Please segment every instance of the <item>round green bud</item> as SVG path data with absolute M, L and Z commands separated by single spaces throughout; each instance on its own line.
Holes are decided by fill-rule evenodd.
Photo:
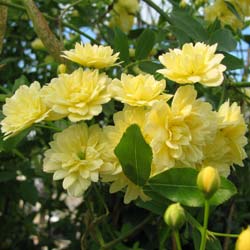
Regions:
M 185 211 L 182 206 L 178 203 L 174 203 L 176 204 L 171 204 L 166 210 L 164 214 L 164 220 L 167 225 L 171 228 L 175 230 L 179 230 L 184 224 L 186 219 L 185 212 Z
M 200 171 L 197 177 L 197 185 L 199 189 L 203 192 L 206 199 L 210 199 L 219 188 L 220 186 L 220 177 L 217 169 L 213 167 L 209 166 L 207 166 Z

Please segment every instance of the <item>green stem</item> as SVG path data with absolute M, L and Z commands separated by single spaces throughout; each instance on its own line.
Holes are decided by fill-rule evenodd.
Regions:
M 186 214 L 186 218 L 189 223 L 196 228 L 197 228 L 197 229 L 201 234 L 203 230 L 203 229 L 202 225 L 189 213 L 186 211 L 185 214 Z
M 178 230 L 174 230 L 174 235 L 176 243 L 177 250 L 182 250 L 180 238 L 179 231 Z
M 246 87 L 250 87 L 250 82 L 241 82 L 237 83 L 231 83 L 230 85 L 234 87 L 242 88 Z
M 205 200 L 204 215 L 204 221 L 203 225 L 202 238 L 200 248 L 200 250 L 205 250 L 207 237 L 207 228 L 208 224 L 209 212 L 209 204 L 208 200 Z
M 84 32 L 78 29 L 78 28 L 71 24 L 65 22 L 61 23 L 66 27 L 67 27 L 75 31 L 81 35 L 85 36 L 87 38 L 92 42 L 96 44 L 99 44 L 96 40 Z
M 152 214 L 147 217 L 140 223 L 136 226 L 119 237 L 103 245 L 101 249 L 103 250 L 112 249 L 112 247 L 121 241 L 125 239 L 136 232 L 138 230 L 141 228 L 153 218 L 153 215 Z
M 35 124 L 35 127 L 42 128 L 50 129 L 56 131 L 56 132 L 60 132 L 63 130 L 57 127 L 48 125 L 40 124 Z
M 127 69 L 131 67 L 139 64 L 143 62 L 153 62 L 151 60 L 147 59 L 140 59 L 142 60 L 138 60 L 129 64 L 124 67 L 124 69 Z
M 238 238 L 239 234 L 232 234 L 222 233 L 210 231 L 207 231 L 209 235 L 210 234 L 214 236 L 223 237 L 225 237 Z
M 0 3 L 0 5 L 4 5 L 5 6 L 14 8 L 19 9 L 25 11 L 25 7 L 24 7 L 21 5 L 10 2 L 12 1 L 5 0 L 1 0 Z
M 160 7 L 150 0 L 142 0 L 145 2 L 159 13 L 168 23 L 172 24 L 172 21 L 169 17 Z
M 61 43 L 63 44 L 63 24 L 62 26 L 64 16 L 70 8 L 76 5 L 82 1 L 83 0 L 78 0 L 76 1 L 71 4 L 67 5 L 67 6 L 61 13 L 59 17 L 58 25 L 59 27 L 59 35 Z

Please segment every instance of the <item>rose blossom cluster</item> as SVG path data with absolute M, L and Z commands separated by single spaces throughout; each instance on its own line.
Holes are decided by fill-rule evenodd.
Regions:
M 220 106 L 218 111 L 214 110 L 208 102 L 198 98 L 194 83 L 199 83 L 209 87 L 221 85 L 223 81 L 223 73 L 226 68 L 221 62 L 224 56 L 216 53 L 216 45 L 210 46 L 203 43 L 186 44 L 180 49 L 174 49 L 160 56 L 159 60 L 165 68 L 158 71 L 165 77 L 182 85 L 172 94 L 167 93 L 166 79 L 156 80 L 153 75 L 143 73 L 136 75 L 122 73 L 119 79 L 112 79 L 104 69 L 117 65 L 119 53 L 113 54 L 113 50 L 109 46 L 85 45 L 77 43 L 74 49 L 64 52 L 64 57 L 82 66 L 70 73 L 60 74 L 49 83 L 41 87 L 37 81 L 28 86 L 21 86 L 12 97 L 6 99 L 3 109 L 4 118 L 1 122 L 1 129 L 6 139 L 37 123 L 68 118 L 72 124 L 61 132 L 55 133 L 53 139 L 45 153 L 43 167 L 45 172 L 53 173 L 53 180 L 63 180 L 62 184 L 69 194 L 75 196 L 81 196 L 93 182 L 101 181 L 111 183 L 109 192 L 125 191 L 124 202 L 127 203 L 140 197 L 143 201 L 148 199 L 141 188 L 129 180 L 124 173 L 114 150 L 128 127 L 133 124 L 138 124 L 145 140 L 152 148 L 153 158 L 151 169 L 151 176 L 175 167 L 188 167 L 200 169 L 204 166 L 209 165 L 216 167 L 221 174 L 225 176 L 229 174 L 230 167 L 234 164 L 243 165 L 242 161 L 246 156 L 244 148 L 247 142 L 245 135 L 247 129 L 243 116 L 237 103 L 232 103 L 228 100 Z M 112 125 L 107 124 L 102 127 L 98 124 L 89 126 L 85 123 L 101 113 L 103 104 L 107 103 L 112 99 L 125 104 L 123 109 L 113 114 L 113 121 Z

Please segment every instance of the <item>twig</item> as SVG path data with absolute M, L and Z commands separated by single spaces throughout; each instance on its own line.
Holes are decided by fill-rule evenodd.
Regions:
M 169 17 L 160 7 L 150 0 L 142 0 L 145 2 L 159 13 L 168 23 L 172 24 L 172 21 Z
M 101 249 L 104 250 L 110 249 L 115 245 L 121 241 L 122 241 L 130 236 L 140 229 L 146 224 L 153 218 L 153 216 L 151 213 L 150 215 L 143 220 L 143 221 L 133 228 L 119 237 L 103 245 Z

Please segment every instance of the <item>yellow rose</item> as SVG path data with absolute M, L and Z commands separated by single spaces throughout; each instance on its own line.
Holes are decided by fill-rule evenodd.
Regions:
M 205 8 L 204 13 L 205 11 L 205 20 L 209 22 L 213 22 L 217 19 L 219 19 L 222 25 L 230 25 L 234 30 L 241 29 L 243 26 L 243 22 L 238 19 L 230 10 L 227 6 L 224 0 L 216 0 L 214 4 Z M 240 14 L 242 13 L 238 11 L 239 15 Z M 233 3 L 235 1 L 234 0 L 231 2 Z
M 97 124 L 88 128 L 86 124 L 84 123 L 70 126 L 61 132 L 54 135 L 54 139 L 50 144 L 50 149 L 46 150 L 43 166 L 44 172 L 53 173 L 53 179 L 58 180 L 63 179 L 63 188 L 67 190 L 70 195 L 75 196 L 81 196 L 90 185 L 92 181 L 97 182 L 99 178 L 99 170 L 103 163 L 103 161 L 100 157 L 100 153 L 102 146 L 100 142 L 101 134 L 101 130 Z
M 56 113 L 62 117 L 68 117 L 72 122 L 76 122 L 82 120 L 90 120 L 95 116 L 101 113 L 102 109 L 101 104 L 107 103 L 110 99 L 110 95 L 107 91 L 107 86 L 111 81 L 105 73 L 101 73 L 97 70 L 88 70 L 84 71 L 80 68 L 76 70 L 71 74 L 61 74 L 56 78 L 52 79 L 48 85 L 43 87 L 42 91 L 42 95 L 46 104 L 51 108 L 54 113 Z
M 136 124 L 142 128 L 145 121 L 145 115 L 146 111 L 142 108 L 126 106 L 123 111 L 118 112 L 114 114 L 114 126 L 110 126 L 104 127 L 104 131 L 103 142 L 106 146 L 103 147 L 102 156 L 104 163 L 100 170 L 100 174 L 103 182 L 112 182 L 110 189 L 111 193 L 117 192 L 125 189 L 124 203 L 129 203 L 139 197 L 143 200 L 147 200 L 148 198 L 144 193 L 141 187 L 138 186 L 131 182 L 124 174 L 121 166 L 117 158 L 114 153 L 114 149 L 118 144 L 123 134 L 130 125 Z
M 70 60 L 86 67 L 96 68 L 98 69 L 105 68 L 113 66 L 118 59 L 119 53 L 113 54 L 113 51 L 110 46 L 102 46 L 92 45 L 88 43 L 84 45 L 82 44 L 76 43 L 75 47 L 76 48 L 68 51 L 64 51 L 64 53 L 63 57 L 64 57 Z
M 6 139 L 10 137 L 29 127 L 34 123 L 39 123 L 47 117 L 49 112 L 48 108 L 43 101 L 41 97 L 41 90 L 39 82 L 33 82 L 29 87 L 25 85 L 20 86 L 12 97 L 6 99 L 6 103 L 3 106 L 3 113 L 5 117 L 1 122 L 1 129 L 4 134 Z
M 120 8 L 124 8 L 127 12 L 131 14 L 135 14 L 138 10 L 139 8 L 139 4 L 138 0 L 125 0 L 127 1 L 122 0 L 118 0 L 117 4 L 114 5 L 116 5 L 120 7 Z
M 220 63 L 224 57 L 222 54 L 215 54 L 217 44 L 210 46 L 199 42 L 194 45 L 192 43 L 184 44 L 181 50 L 179 49 L 174 49 L 169 52 L 164 54 L 159 57 L 160 62 L 164 65 L 166 69 L 161 69 L 157 71 L 162 74 L 171 80 L 176 82 L 180 84 L 193 83 L 198 82 L 206 86 L 217 86 L 221 84 L 223 80 L 223 73 L 226 69 L 226 67 Z
M 148 74 L 144 75 L 140 74 L 136 76 L 123 74 L 121 76 L 121 80 L 115 78 L 109 86 L 108 90 L 111 94 L 113 98 L 122 102 L 123 103 L 128 104 L 132 106 L 152 106 L 156 102 L 161 100 L 166 101 L 170 99 L 172 95 L 162 94 L 166 86 L 165 80 L 159 81 L 155 80 L 153 76 Z
M 216 117 L 210 104 L 196 99 L 197 94 L 193 86 L 186 86 L 178 88 L 174 96 L 171 108 L 167 103 L 160 101 L 154 104 L 151 110 L 147 113 L 144 131 L 153 151 L 153 162 L 152 169 L 153 175 L 172 167 L 181 166 L 193 167 L 203 159 L 203 146 L 212 140 L 216 132 L 216 124 L 213 123 Z
M 109 25 L 111 28 L 118 27 L 123 31 L 123 32 L 128 33 L 132 27 L 134 23 L 134 15 L 128 12 L 127 11 L 126 9 L 121 7 L 117 5 L 115 5 L 113 10 L 111 13 L 111 17 Z
M 247 157 L 244 147 L 247 143 L 247 139 L 245 135 L 247 130 L 247 127 L 242 114 L 241 115 L 240 107 L 235 102 L 230 106 L 229 100 L 221 105 L 216 115 L 216 119 L 214 120 L 217 124 L 218 127 L 215 138 L 207 144 L 206 144 L 203 150 L 204 154 L 203 165 L 211 165 L 217 168 L 221 175 L 226 176 L 230 173 L 230 168 L 233 164 L 237 164 L 243 166 L 242 160 Z

